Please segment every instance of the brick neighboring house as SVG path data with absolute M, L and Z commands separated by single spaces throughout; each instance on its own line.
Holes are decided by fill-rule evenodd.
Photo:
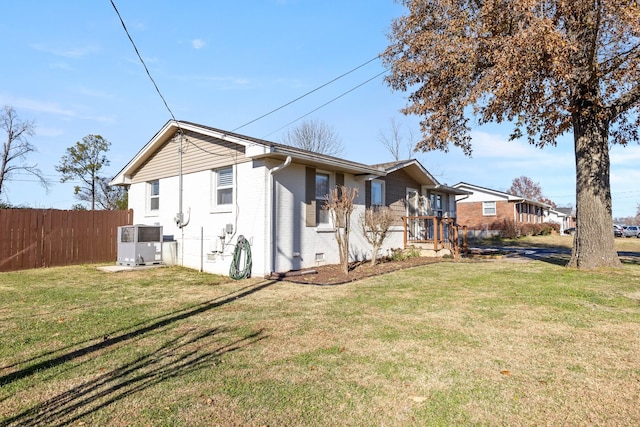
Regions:
M 466 183 L 460 182 L 452 187 L 472 193 L 469 196 L 456 196 L 457 212 L 457 224 L 468 227 L 469 233 L 477 235 L 481 233 L 494 234 L 503 228 L 505 220 L 510 220 L 518 224 L 531 223 L 543 223 L 551 206 L 544 203 L 500 191 Z

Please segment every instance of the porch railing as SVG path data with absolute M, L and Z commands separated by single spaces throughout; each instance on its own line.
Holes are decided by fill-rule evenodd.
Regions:
M 406 248 L 411 245 L 433 245 L 433 250 L 438 251 L 444 249 L 449 249 L 456 258 L 460 254 L 460 250 L 466 251 L 466 232 L 463 232 L 461 237 L 458 229 L 459 227 L 456 223 L 455 218 L 448 217 L 426 216 L 409 216 L 403 217 L 404 223 L 404 247 Z

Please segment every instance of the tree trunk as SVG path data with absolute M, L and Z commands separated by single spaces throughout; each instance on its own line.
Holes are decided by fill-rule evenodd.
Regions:
M 577 214 L 576 227 L 571 258 L 567 267 L 583 269 L 589 269 L 605 267 L 620 267 L 621 263 L 615 248 L 615 241 L 613 230 L 612 210 L 610 184 L 610 165 L 608 140 L 609 122 L 599 116 L 594 107 L 585 109 L 578 109 L 573 114 L 573 123 L 575 150 L 576 172 L 576 208 Z

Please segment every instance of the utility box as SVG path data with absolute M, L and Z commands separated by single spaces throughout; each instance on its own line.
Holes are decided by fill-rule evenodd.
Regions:
M 136 225 L 118 226 L 118 240 L 117 265 L 130 266 L 136 266 L 162 264 L 162 242 L 163 238 L 162 231 L 162 226 Z

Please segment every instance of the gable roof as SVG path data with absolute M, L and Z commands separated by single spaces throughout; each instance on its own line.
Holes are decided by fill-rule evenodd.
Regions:
M 551 208 L 551 205 L 535 200 L 526 198 L 526 197 L 515 195 L 497 190 L 492 189 L 476 185 L 463 182 L 459 182 L 452 187 L 460 189 L 466 189 L 472 192 L 481 192 L 499 197 L 505 198 L 509 201 L 518 203 L 525 202 L 531 204 L 540 206 L 544 208 Z
M 555 210 L 564 214 L 567 216 L 575 216 L 575 213 L 574 208 L 570 207 L 557 207 L 559 208 L 555 208 Z
M 406 160 L 390 162 L 373 165 L 373 166 L 385 171 L 387 175 L 399 170 L 403 170 L 414 180 L 421 185 L 431 189 L 433 189 L 458 195 L 466 195 L 471 193 L 466 191 L 440 184 L 436 178 L 429 172 L 425 168 L 417 159 Z
M 179 121 L 169 120 L 138 152 L 111 181 L 109 185 L 128 185 L 131 181 L 131 177 L 138 168 L 179 131 L 190 131 L 228 142 L 234 143 L 245 147 L 245 157 L 254 159 L 263 158 L 272 158 L 283 160 L 289 157 L 302 163 L 312 166 L 328 168 L 370 178 L 385 175 L 385 172 L 375 167 L 335 157 L 325 155 L 301 149 L 223 130 L 186 121 Z
M 549 208 L 549 213 L 552 214 L 556 215 L 558 217 L 567 217 L 568 215 L 564 212 L 559 209 Z
M 240 145 L 245 148 L 245 157 L 253 159 L 266 158 L 271 158 L 283 161 L 289 157 L 293 160 L 306 165 L 333 170 L 350 173 L 363 180 L 368 180 L 378 178 L 402 169 L 419 184 L 429 188 L 457 195 L 471 194 L 467 191 L 440 184 L 434 176 L 428 172 L 420 162 L 414 159 L 384 163 L 375 165 L 368 165 L 318 153 L 294 147 L 190 122 L 169 120 L 138 152 L 118 173 L 109 184 L 114 185 L 126 185 L 131 183 L 131 177 L 147 160 L 180 130 L 194 132 L 220 140 Z

